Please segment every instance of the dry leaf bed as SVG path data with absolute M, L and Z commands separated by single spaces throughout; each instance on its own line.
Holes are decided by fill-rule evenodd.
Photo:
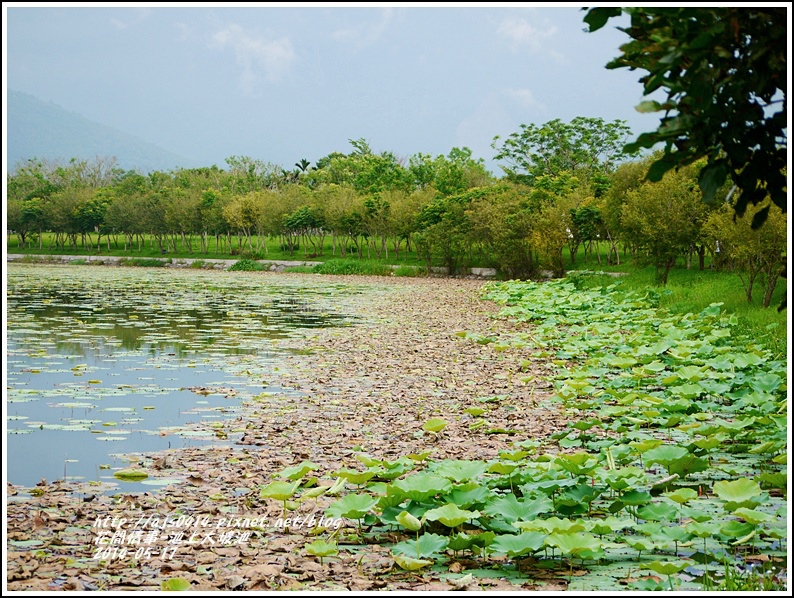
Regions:
M 334 472 L 342 467 L 360 469 L 357 452 L 384 459 L 431 450 L 431 459 L 491 459 L 520 439 L 541 439 L 565 426 L 558 409 L 548 403 L 551 386 L 544 378 L 549 366 L 525 349 L 495 350 L 454 334 L 463 331 L 496 337 L 515 334 L 517 324 L 491 318 L 499 307 L 477 298 L 481 280 L 396 278 L 386 286 L 381 278 L 372 280 L 375 292 L 358 295 L 356 308 L 361 320 L 353 326 L 316 330 L 287 342 L 294 352 L 269 383 L 300 391 L 294 394 L 263 395 L 248 403 L 244 415 L 214 433 L 231 441 L 225 446 L 180 449 L 142 456 L 138 466 L 152 477 L 179 478 L 183 481 L 153 492 L 107 496 L 93 486 L 71 482 L 43 483 L 32 492 L 8 485 L 7 588 L 11 590 L 158 590 L 163 580 L 178 577 L 190 582 L 192 590 L 441 590 L 454 588 L 431 572 L 418 575 L 396 569 L 387 545 L 345 544 L 346 530 L 338 533 L 339 555 L 322 559 L 305 554 L 304 545 L 334 530 L 308 526 L 286 527 L 274 525 L 283 514 L 280 501 L 259 498 L 259 488 L 275 479 L 282 469 L 308 459 L 318 465 L 319 485 L 331 485 Z M 108 543 L 105 560 L 93 559 L 99 536 L 110 542 L 114 517 L 138 522 L 143 535 L 122 559 Z M 211 526 L 174 527 L 145 543 L 153 521 L 180 514 L 212 522 Z M 489 427 L 513 431 L 512 436 L 468 429 L 473 420 L 463 409 L 486 405 Z M 290 516 L 321 516 L 335 496 L 304 501 Z M 228 526 L 214 529 L 222 518 L 265 518 L 269 524 L 252 528 Z M 423 423 L 435 416 L 450 422 L 439 436 L 421 432 Z M 508 580 L 484 579 L 471 589 L 519 589 Z M 552 577 L 522 589 L 565 587 Z M 503 394 L 503 400 L 484 404 L 475 399 Z M 467 563 L 452 561 L 453 572 L 465 572 Z M 522 359 L 534 363 L 530 371 L 517 369 Z M 95 522 L 112 518 L 104 533 Z M 130 539 L 116 537 L 118 550 Z M 344 521 L 352 533 L 357 522 Z M 174 543 L 179 532 L 185 532 L 181 543 Z M 348 279 L 361 285 L 362 277 Z

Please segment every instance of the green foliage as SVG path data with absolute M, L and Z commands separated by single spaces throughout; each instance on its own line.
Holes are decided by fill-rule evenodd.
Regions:
M 392 269 L 387 265 L 352 259 L 333 259 L 312 267 L 312 272 L 319 274 L 342 275 L 358 275 L 387 276 L 391 275 Z
M 171 259 L 143 258 L 123 258 L 117 262 L 121 266 L 144 267 L 166 267 L 171 261 Z
M 170 578 L 161 582 L 160 587 L 160 591 L 190 591 L 192 585 L 186 579 L 177 577 L 178 578 Z
M 508 162 L 503 168 L 509 179 L 532 184 L 543 178 L 552 179 L 563 176 L 574 176 L 579 184 L 593 188 L 598 196 L 604 192 L 605 176 L 610 173 L 620 161 L 629 155 L 623 147 L 630 130 L 623 121 L 617 120 L 609 124 L 600 118 L 576 117 L 569 124 L 556 119 L 539 126 L 532 124 L 522 124 L 519 131 L 511 134 L 499 146 L 499 135 L 494 138 L 492 146 L 497 152 L 494 159 Z
M 774 206 L 770 206 L 769 202 L 750 208 L 743 218 L 735 218 L 732 209 L 726 204 L 711 214 L 704 226 L 704 232 L 718 249 L 718 266 L 732 268 L 740 278 L 745 289 L 747 301 L 752 303 L 752 292 L 756 279 L 760 279 L 764 290 L 763 307 L 769 307 L 778 280 L 785 268 L 785 255 L 788 245 L 787 216 Z M 755 214 L 770 207 L 764 226 L 754 229 L 751 223 L 755 221 Z
M 393 269 L 393 275 L 397 277 L 416 277 L 427 276 L 427 268 L 403 265 Z
M 696 246 L 702 237 L 702 227 L 707 217 L 707 206 L 698 200 L 694 186 L 695 173 L 690 168 L 665 174 L 661 181 L 654 183 L 645 183 L 635 190 L 628 192 L 623 204 L 620 218 L 621 238 L 634 248 L 636 259 L 641 263 L 651 263 L 656 269 L 657 283 L 666 284 L 670 271 L 675 264 L 677 258 Z
M 256 261 L 249 259 L 242 259 L 234 263 L 229 269 L 229 271 L 260 271 L 264 270 L 264 266 Z
M 601 8 L 590 9 L 584 19 L 591 32 L 602 28 L 608 20 L 624 12 L 630 16 L 630 26 L 618 28 L 632 39 L 621 47 L 621 55 L 609 62 L 607 68 L 640 69 L 646 73 L 640 79 L 646 96 L 663 89 L 668 93 L 665 101 L 646 100 L 637 107 L 639 111 L 665 113 L 656 131 L 641 134 L 626 150 L 633 151 L 664 143 L 664 152 L 648 172 L 648 180 L 657 181 L 668 171 L 706 157 L 708 162 L 698 179 L 704 200 L 712 203 L 718 190 L 730 177 L 742 192 L 734 205 L 740 217 L 748 205 L 761 203 L 768 196 L 785 214 L 787 201 L 785 168 L 787 163 L 787 122 L 786 101 L 788 73 L 786 48 L 787 16 L 785 7 L 663 7 Z M 758 211 L 754 221 L 755 228 L 764 221 L 768 211 Z

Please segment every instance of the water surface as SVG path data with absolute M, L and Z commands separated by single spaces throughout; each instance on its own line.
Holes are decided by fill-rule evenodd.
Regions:
M 295 350 L 295 340 L 320 327 L 349 325 L 352 321 L 348 300 L 363 292 L 363 286 L 334 283 L 319 278 L 266 275 L 257 273 L 87 266 L 60 266 L 11 263 L 7 265 L 6 327 L 7 335 L 5 404 L 7 481 L 24 487 L 58 479 L 113 482 L 127 490 L 152 488 L 113 479 L 112 471 L 128 466 L 136 453 L 207 443 L 230 443 L 195 423 L 238 417 L 242 400 L 261 394 L 290 392 L 270 382 L 285 355 Z

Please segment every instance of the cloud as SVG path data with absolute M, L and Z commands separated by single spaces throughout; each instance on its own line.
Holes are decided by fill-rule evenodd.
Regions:
M 236 64 L 241 67 L 241 85 L 246 92 L 250 93 L 258 83 L 264 79 L 270 82 L 278 81 L 289 72 L 296 59 L 296 55 L 289 37 L 282 37 L 278 39 L 267 39 L 249 34 L 243 28 L 236 24 L 232 24 L 213 34 L 211 46 L 224 50 L 229 47 L 234 53 Z
M 510 89 L 505 90 L 504 94 L 521 108 L 523 109 L 530 108 L 544 110 L 545 106 L 535 98 L 534 94 L 528 89 L 514 89 L 510 88 Z
M 495 131 L 502 131 L 510 128 L 513 123 L 511 115 L 500 100 L 497 93 L 488 93 L 474 109 L 459 122 L 456 128 L 456 146 L 461 147 L 469 147 L 475 156 L 485 157 L 489 168 L 494 169 L 495 165 L 490 158 L 495 153 L 491 147 Z
M 133 10 L 132 14 L 133 14 L 132 18 L 128 20 L 124 20 L 114 17 L 110 17 L 110 23 L 118 29 L 123 30 L 129 27 L 147 19 L 152 13 L 152 9 L 140 7 Z
M 497 30 L 498 34 L 512 42 L 515 49 L 522 47 L 527 47 L 534 52 L 539 52 L 544 50 L 544 42 L 554 36 L 558 30 L 554 25 L 541 28 L 535 26 L 523 18 L 515 17 L 509 17 L 502 20 Z
M 187 24 L 182 22 L 176 22 L 175 25 L 179 32 L 178 41 L 182 42 L 189 41 L 193 36 L 193 31 L 191 27 Z
M 378 41 L 387 29 L 392 19 L 394 12 L 392 8 L 384 8 L 380 10 L 380 19 L 373 23 L 363 23 L 355 26 L 337 30 L 332 34 L 332 38 L 339 41 L 350 43 L 360 49 L 370 45 Z

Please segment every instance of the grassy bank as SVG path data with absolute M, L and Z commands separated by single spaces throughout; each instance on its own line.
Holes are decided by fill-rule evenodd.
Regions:
M 778 311 L 778 307 L 786 296 L 787 286 L 785 279 L 779 280 L 769 308 L 763 308 L 761 297 L 762 291 L 759 287 L 754 293 L 753 302 L 748 304 L 740 278 L 735 273 L 719 272 L 708 269 L 701 271 L 696 269 L 676 268 L 671 271 L 667 286 L 656 285 L 653 267 L 641 268 L 628 265 L 621 268 L 625 274 L 617 278 L 609 274 L 603 274 L 584 277 L 581 284 L 585 288 L 618 284 L 627 290 L 652 293 L 658 296 L 658 305 L 675 313 L 699 313 L 713 303 L 722 303 L 721 308 L 737 318 L 736 332 L 750 337 L 764 344 L 777 356 L 785 357 L 787 353 L 787 324 L 788 310 Z
M 566 258 L 566 267 L 570 270 L 597 270 L 606 274 L 590 276 L 582 283 L 588 287 L 618 283 L 628 290 L 646 290 L 658 295 L 659 305 L 675 313 L 698 313 L 713 303 L 722 303 L 722 308 L 738 318 L 738 331 L 766 344 L 777 355 L 787 355 L 787 311 L 778 312 L 777 308 L 786 295 L 787 281 L 780 278 L 769 309 L 761 306 L 762 289 L 757 285 L 752 302 L 748 304 L 740 278 L 734 273 L 713 271 L 707 265 L 706 270 L 688 269 L 683 259 L 671 272 L 666 288 L 657 284 L 653 267 L 638 267 L 625 255 L 620 265 L 607 265 L 604 246 L 600 262 L 592 255 L 585 257 L 581 248 L 573 264 Z M 100 252 L 95 246 L 60 249 L 54 249 L 53 235 L 44 233 L 40 250 L 38 244 L 20 249 L 16 236 L 8 237 L 7 253 L 38 255 L 120 256 L 128 258 L 124 265 L 154 266 L 163 264 L 158 260 L 203 259 L 226 259 L 242 263 L 237 270 L 258 270 L 257 260 L 289 261 L 308 260 L 322 263 L 316 266 L 296 266 L 288 271 L 325 274 L 421 276 L 427 273 L 424 262 L 413 252 L 401 251 L 398 258 L 392 251 L 380 258 L 364 250 L 362 258 L 350 253 L 344 258 L 327 243 L 320 255 L 308 253 L 301 248 L 293 253 L 283 250 L 276 239 L 267 240 L 268 250 L 251 253 L 234 238 L 232 249 L 216 248 L 214 238 L 209 240 L 209 253 L 197 252 L 198 239 L 193 239 L 194 250 L 163 253 L 152 239 L 147 239 L 140 250 L 130 250 L 111 242 L 110 250 L 104 240 Z M 475 267 L 490 264 L 473 263 Z M 192 267 L 202 267 L 199 261 Z

